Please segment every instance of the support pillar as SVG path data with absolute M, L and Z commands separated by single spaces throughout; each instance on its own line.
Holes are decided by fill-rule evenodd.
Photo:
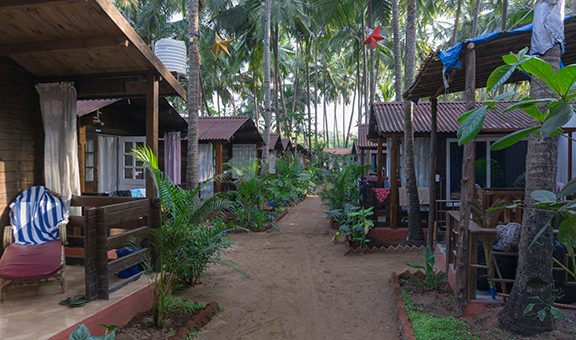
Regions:
M 429 249 L 433 250 L 436 225 L 436 174 L 437 152 L 437 114 L 438 102 L 436 96 L 431 99 L 431 127 L 430 150 L 430 165 L 429 188 L 429 201 L 428 228 L 427 243 Z
M 148 74 L 146 83 L 146 143 L 151 149 L 156 156 L 158 156 L 159 120 L 159 86 L 158 77 L 153 74 Z M 146 179 L 146 197 L 150 199 L 155 199 L 157 195 L 154 180 L 151 174 L 147 172 Z
M 398 186 L 399 176 L 399 141 L 397 137 L 391 137 L 390 160 L 390 225 L 391 228 L 398 228 L 399 224 L 399 218 L 398 214 L 399 202 Z
M 472 272 L 468 262 L 469 256 L 469 230 L 471 207 L 471 202 L 474 197 L 475 171 L 474 165 L 476 158 L 475 152 L 476 148 L 476 141 L 472 141 L 464 146 L 462 170 L 461 189 L 460 221 L 458 227 L 458 241 L 457 245 L 458 253 L 456 267 L 456 274 L 457 296 L 462 304 L 466 303 L 469 298 L 467 288 Z M 474 42 L 467 45 L 465 56 L 465 90 L 464 97 L 467 110 L 473 109 L 475 105 L 476 60 L 475 50 Z
M 378 187 L 382 187 L 383 183 L 383 165 L 384 167 L 383 160 L 383 146 L 384 138 L 380 136 L 379 135 L 377 142 L 377 173 Z
M 218 143 L 214 145 L 216 149 L 216 175 L 218 179 L 217 178 L 216 185 L 216 192 L 221 192 L 222 190 L 222 179 L 221 177 L 223 173 L 223 145 L 222 143 Z

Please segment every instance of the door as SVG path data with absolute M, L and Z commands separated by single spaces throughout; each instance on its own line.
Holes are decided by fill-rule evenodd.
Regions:
M 96 192 L 98 184 L 97 180 L 98 178 L 98 169 L 97 165 L 98 163 L 96 139 L 94 135 L 86 136 L 86 142 L 84 146 L 84 157 L 85 161 L 84 168 L 84 177 L 85 183 L 84 192 Z
M 141 188 L 145 188 L 145 171 L 142 162 L 136 160 L 132 152 L 135 146 L 141 146 L 145 144 L 145 137 L 119 137 L 118 162 L 119 165 L 118 170 L 118 175 L 119 181 L 118 186 L 118 190 L 127 190 Z

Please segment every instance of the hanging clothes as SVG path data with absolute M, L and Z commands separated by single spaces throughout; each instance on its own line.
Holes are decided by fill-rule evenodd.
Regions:
M 177 185 L 181 184 L 181 134 L 178 130 L 174 132 L 166 132 L 164 136 L 164 167 L 166 175 L 171 179 L 173 183 Z

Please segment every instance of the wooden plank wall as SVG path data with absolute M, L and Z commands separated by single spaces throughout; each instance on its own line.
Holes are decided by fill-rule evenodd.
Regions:
M 34 82 L 32 76 L 8 58 L 0 57 L 0 227 L 8 222 L 8 204 L 19 192 L 31 186 L 41 184 L 43 180 L 43 148 L 44 138 L 37 92 L 34 87 Z

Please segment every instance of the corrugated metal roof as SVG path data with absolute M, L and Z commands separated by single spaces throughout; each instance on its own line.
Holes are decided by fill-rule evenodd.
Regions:
M 357 152 L 358 152 L 358 149 L 375 149 L 377 148 L 377 144 L 373 142 L 372 142 L 368 139 L 369 125 L 367 124 L 358 124 L 358 135 L 357 139 L 354 144 Z
M 229 142 L 234 138 L 236 134 L 242 130 L 247 130 L 246 132 L 251 135 L 252 139 L 257 140 L 257 143 L 261 143 L 263 140 L 251 118 L 243 116 L 229 116 L 225 117 L 199 117 L 198 122 L 198 137 L 199 141 L 210 141 Z
M 352 149 L 350 148 L 327 148 L 323 150 L 325 151 L 323 152 L 335 155 L 348 155 L 352 154 Z
M 269 150 L 284 150 L 283 145 L 279 137 L 280 137 L 278 133 L 270 133 L 268 147 L 269 145 Z
M 282 145 L 284 150 L 287 150 L 292 148 L 292 144 L 290 140 L 287 138 L 283 138 L 282 140 L 281 138 Z
M 80 117 L 98 110 L 112 104 L 122 99 L 99 99 L 97 100 L 77 100 L 77 115 Z
M 515 102 L 503 102 L 496 104 L 496 110 L 490 110 L 486 116 L 483 127 L 482 132 L 486 133 L 495 132 L 508 132 L 520 130 L 534 125 L 535 121 L 519 110 L 504 113 L 503 111 Z M 370 130 L 373 131 L 373 124 L 377 124 L 379 133 L 403 133 L 404 129 L 404 117 L 403 104 L 400 102 L 394 102 L 384 103 L 380 102 L 373 104 L 373 114 L 370 119 Z M 437 131 L 440 133 L 456 133 L 459 127 L 458 118 L 466 111 L 464 102 L 438 102 Z M 431 130 L 431 103 L 414 104 L 414 133 L 429 133 Z M 482 103 L 477 103 L 478 107 Z

